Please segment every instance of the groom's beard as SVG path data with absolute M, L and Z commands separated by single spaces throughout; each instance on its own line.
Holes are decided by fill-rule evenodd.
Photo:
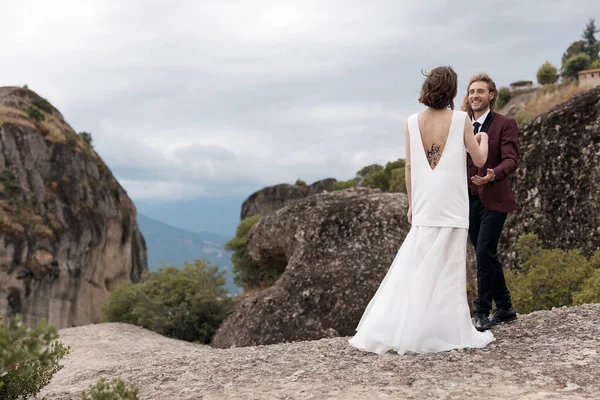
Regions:
M 484 111 L 488 109 L 490 105 L 490 101 L 481 100 L 477 102 L 472 101 L 468 101 L 471 108 L 474 112 L 479 112 Z

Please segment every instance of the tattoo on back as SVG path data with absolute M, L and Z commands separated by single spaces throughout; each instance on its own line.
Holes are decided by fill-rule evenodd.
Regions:
M 441 147 L 438 145 L 434 143 L 429 151 L 427 151 L 427 159 L 432 169 L 436 169 L 435 168 L 439 162 L 441 157 Z

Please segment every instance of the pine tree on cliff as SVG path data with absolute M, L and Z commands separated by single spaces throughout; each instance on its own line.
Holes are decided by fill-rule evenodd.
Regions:
M 600 29 L 596 29 L 595 22 L 595 18 L 591 18 L 587 24 L 583 32 L 582 37 L 585 41 L 584 48 L 585 52 L 591 57 L 592 62 L 597 59 L 600 52 L 600 43 L 595 37 L 595 33 L 600 32 Z

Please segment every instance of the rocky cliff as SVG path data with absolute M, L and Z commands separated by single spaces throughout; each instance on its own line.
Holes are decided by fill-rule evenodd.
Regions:
M 244 297 L 239 301 L 233 314 L 226 319 L 214 336 L 212 344 L 217 347 L 243 346 L 332 337 L 352 334 L 365 308 L 384 276 L 410 227 L 406 221 L 407 195 L 399 193 L 381 193 L 377 190 L 359 189 L 339 191 L 312 196 L 292 204 L 261 220 L 252 229 L 249 236 L 249 251 L 261 268 L 285 269 L 282 275 L 272 287 Z
M 281 184 L 264 188 L 252 194 L 242 205 L 241 220 L 254 215 L 267 216 L 288 205 L 305 198 L 320 193 L 333 191 L 336 179 L 332 178 L 320 180 L 308 186 L 302 186 L 286 184 Z
M 506 224 L 499 252 L 508 267 L 516 267 L 518 262 L 514 247 L 519 234 L 533 232 L 539 236 L 544 246 L 565 249 L 581 248 L 587 256 L 600 247 L 600 86 L 573 97 L 520 127 L 520 160 L 512 181 L 519 210 L 510 214 Z
M 25 88 L 3 87 L 0 91 L 0 313 L 9 317 L 17 313 L 22 314 L 26 322 L 31 324 L 43 317 L 59 328 L 98 322 L 101 316 L 100 307 L 108 297 L 109 291 L 119 282 L 126 279 L 137 281 L 147 268 L 145 243 L 136 223 L 136 209 L 126 193 L 94 150 L 88 136 L 78 134 L 67 124 L 58 110 L 34 92 Z

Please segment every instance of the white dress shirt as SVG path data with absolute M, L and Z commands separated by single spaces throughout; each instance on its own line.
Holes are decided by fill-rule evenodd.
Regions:
M 472 121 L 473 123 L 478 122 L 480 123 L 480 130 L 483 125 L 487 117 L 490 112 L 490 111 L 489 107 L 488 110 L 475 121 Z

